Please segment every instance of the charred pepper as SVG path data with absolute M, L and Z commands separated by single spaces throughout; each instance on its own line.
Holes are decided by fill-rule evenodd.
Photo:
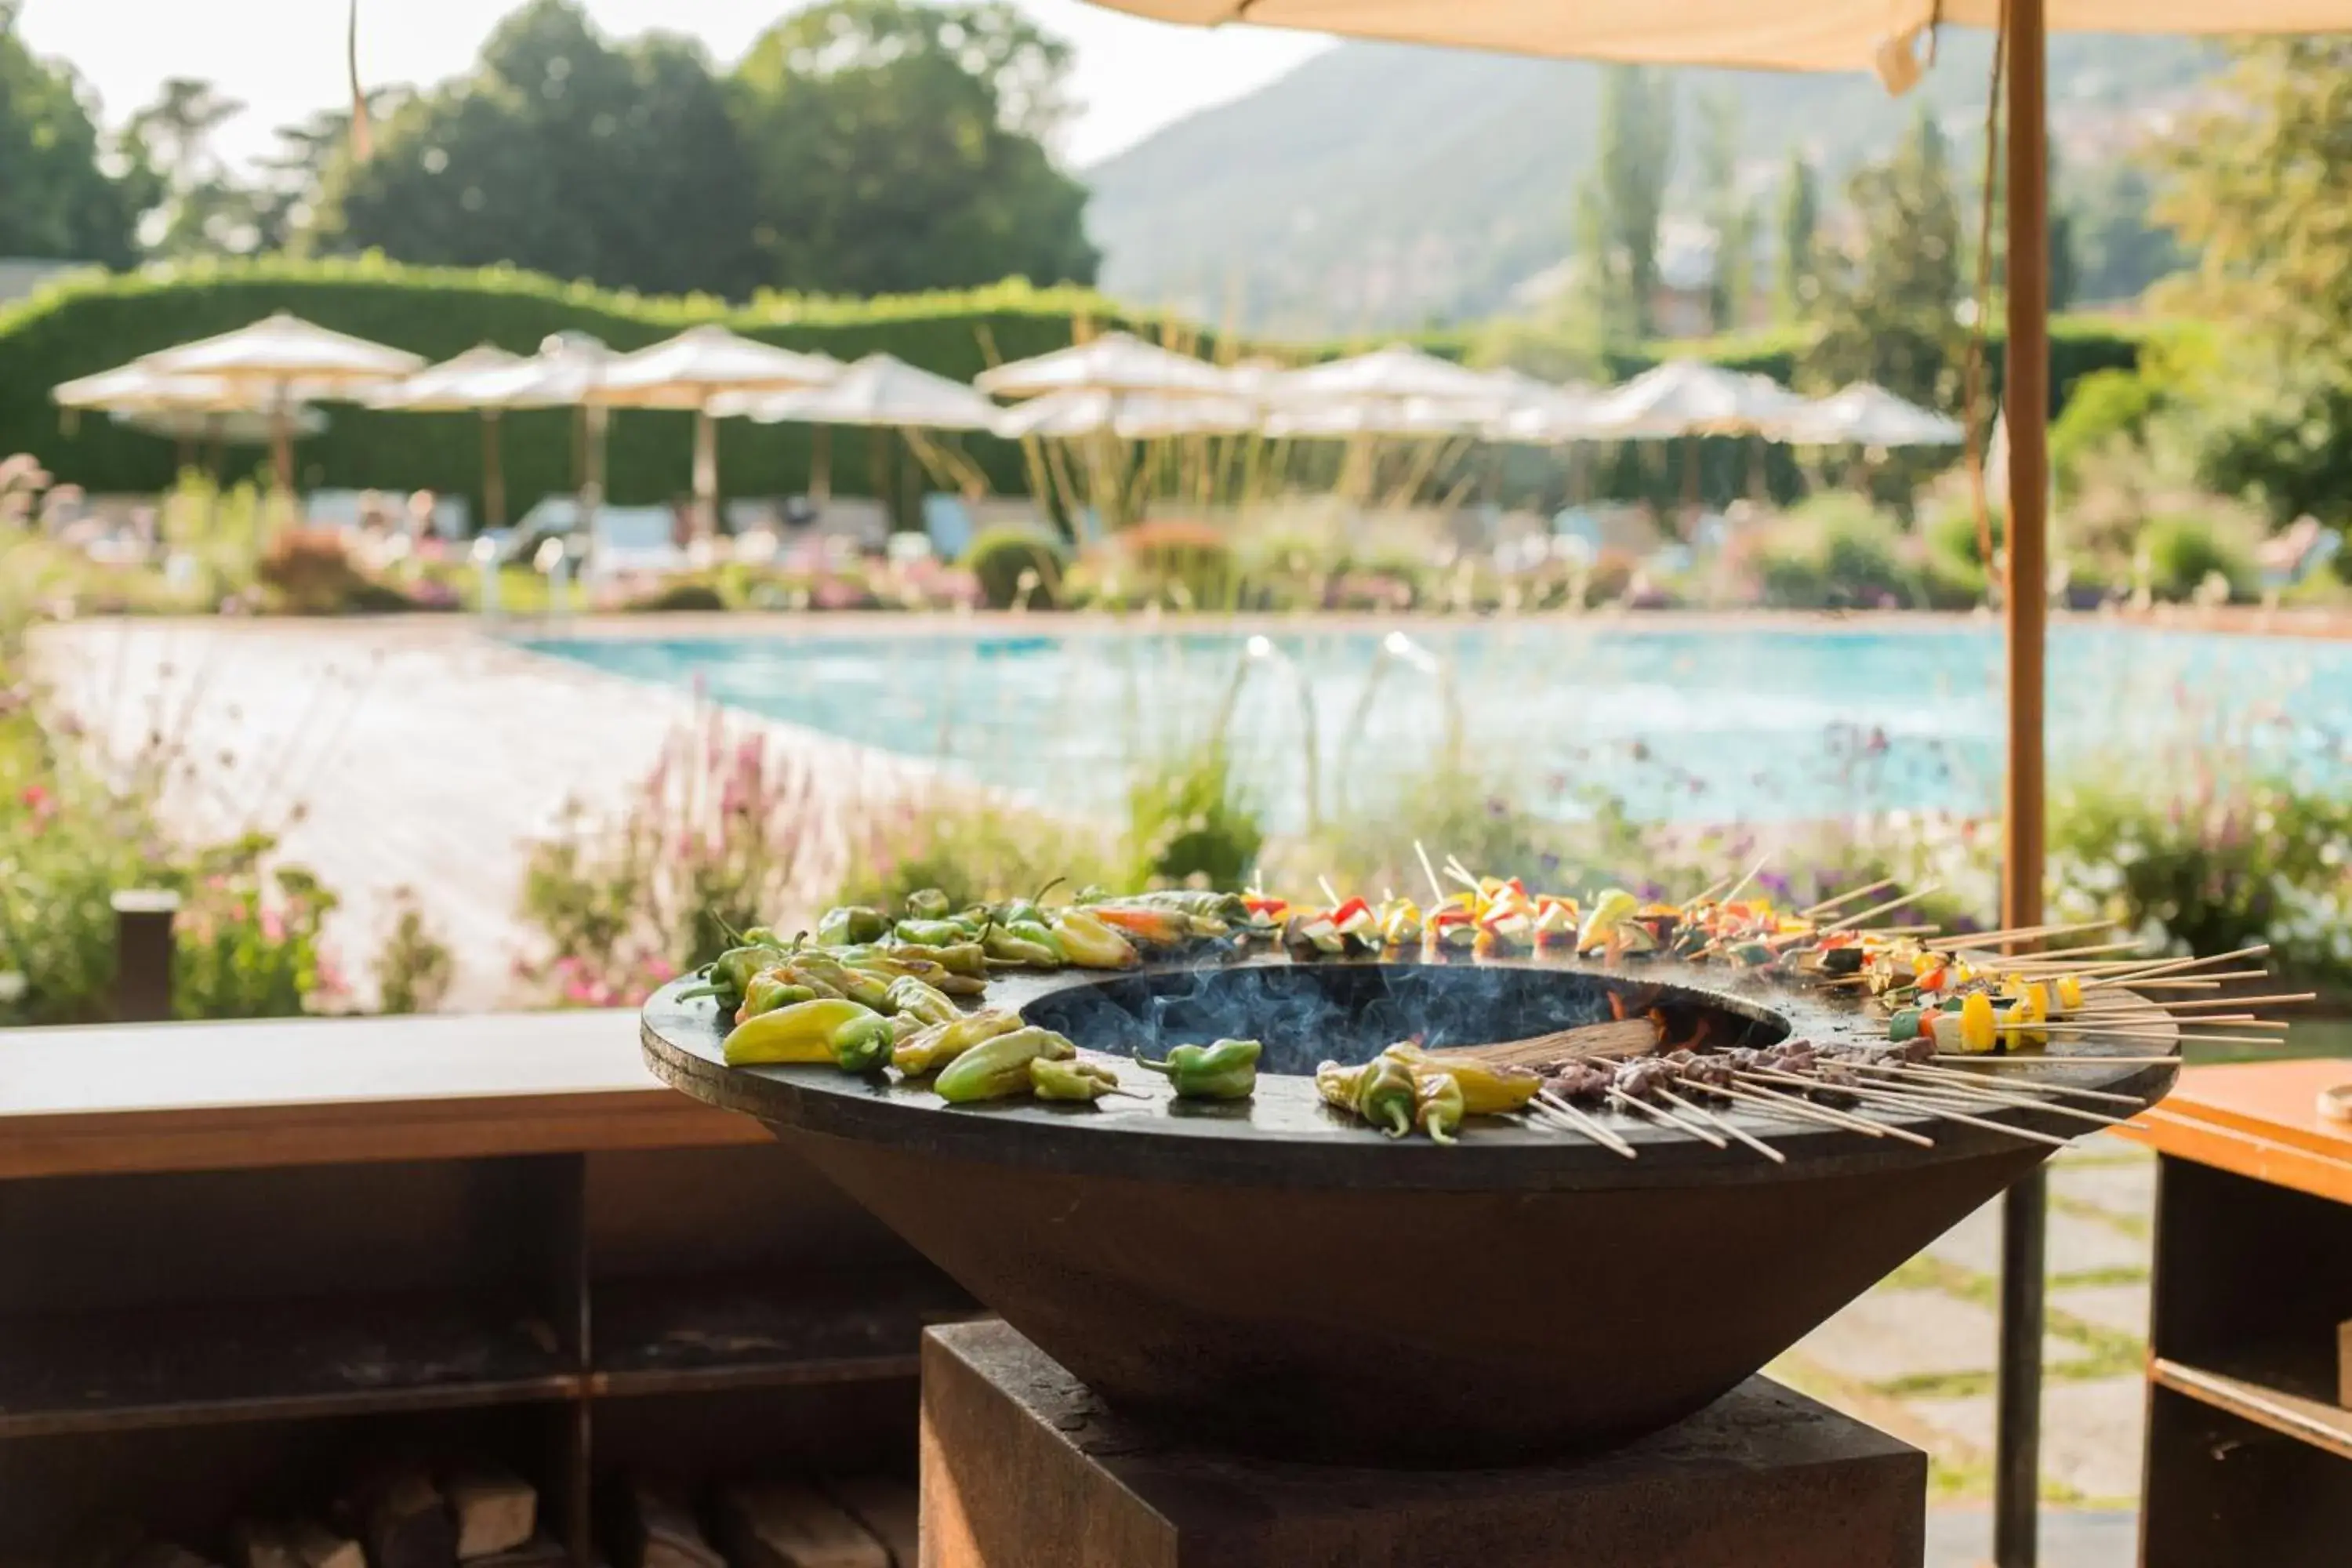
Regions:
M 879 1015 L 872 1015 L 853 1020 L 835 1031 L 828 1040 L 835 1062 L 845 1072 L 867 1073 L 877 1071 L 889 1062 L 898 1037 L 894 1020 Z
M 747 945 L 728 950 L 710 964 L 707 993 L 716 998 L 721 1009 L 730 1011 L 741 1006 L 753 976 L 785 961 L 789 954 L 780 948 L 759 945 Z
M 1024 1095 L 1031 1091 L 1030 1064 L 1036 1059 L 1066 1060 L 1076 1057 L 1076 1047 L 1068 1039 L 1052 1031 L 1031 1025 L 992 1038 L 964 1052 L 942 1069 L 932 1086 L 941 1099 L 952 1104 L 972 1103 Z
M 919 921 L 935 921 L 946 919 L 952 908 L 950 899 L 944 891 L 936 888 L 929 888 L 911 892 L 906 900 L 907 917 Z
M 895 933 L 900 942 L 922 948 L 945 948 L 970 941 L 974 933 L 961 922 L 943 919 L 904 919 L 896 923 Z
M 1136 1065 L 1168 1077 L 1178 1098 L 1226 1100 L 1249 1098 L 1254 1092 L 1257 1064 L 1264 1047 L 1256 1040 L 1222 1039 L 1208 1046 L 1182 1045 L 1171 1048 L 1164 1060 L 1154 1061 L 1138 1057 Z
M 1139 963 L 1139 954 L 1121 933 L 1083 909 L 1065 909 L 1055 918 L 1050 928 L 1069 963 L 1088 969 L 1126 969 Z
M 990 1010 L 970 1015 L 931 1028 L 899 1045 L 893 1052 L 893 1065 L 908 1077 L 917 1077 L 942 1068 L 957 1058 L 987 1040 L 1021 1028 L 1019 1017 L 1007 1011 Z
M 1038 942 L 1004 927 L 992 926 L 982 936 L 982 946 L 988 956 L 1002 961 L 1048 969 L 1062 967 L 1064 961 L 1056 948 Z M 1041 928 L 1031 928 L 1042 934 L 1051 936 Z
M 988 972 L 985 951 L 976 940 L 962 940 L 950 945 L 922 948 L 917 955 L 939 965 L 950 974 L 985 981 Z M 950 989 L 943 983 L 941 989 Z
M 793 1004 L 752 1018 L 736 1026 L 723 1041 L 723 1058 L 730 1066 L 841 1061 L 835 1046 L 836 1036 L 848 1029 L 856 1050 L 864 1051 L 862 1032 L 852 1029 L 868 1020 L 887 1024 L 870 1009 L 843 998 L 822 998 Z
M 897 1016 L 911 1017 L 926 1026 L 947 1025 L 961 1016 L 950 998 L 920 979 L 908 974 L 891 982 L 886 994 L 888 1011 Z
M 815 943 L 827 947 L 843 947 L 877 941 L 888 931 L 889 921 L 878 910 L 861 906 L 844 906 L 828 910 L 819 920 L 814 935 Z
M 1040 1100 L 1089 1102 L 1118 1089 L 1118 1081 L 1113 1069 L 1099 1063 L 1077 1059 L 1059 1059 L 1038 1056 L 1027 1063 L 1032 1094 Z
M 1418 1081 L 1439 1075 L 1454 1078 L 1465 1099 L 1465 1114 L 1502 1114 L 1524 1109 L 1541 1087 L 1541 1077 L 1527 1068 L 1493 1065 L 1471 1058 L 1436 1056 L 1407 1041 L 1387 1047 L 1382 1056 L 1403 1064 Z
M 741 1006 L 736 1012 L 735 1020 L 739 1025 L 750 1018 L 795 1003 L 815 999 L 816 994 L 812 988 L 789 982 L 779 971 L 769 971 L 753 976 L 746 990 Z
M 1412 1130 L 1416 1110 L 1417 1089 L 1412 1072 L 1401 1063 L 1386 1057 L 1349 1068 L 1331 1060 L 1319 1065 L 1315 1080 L 1324 1100 L 1373 1124 L 1391 1138 L 1402 1136 Z
M 1416 1078 L 1416 1122 L 1437 1143 L 1453 1143 L 1466 1112 L 1465 1090 L 1454 1074 L 1438 1071 Z

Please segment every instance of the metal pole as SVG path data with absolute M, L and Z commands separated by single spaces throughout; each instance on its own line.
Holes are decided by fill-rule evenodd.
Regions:
M 2044 652 L 2047 585 L 2048 244 L 2046 199 L 2045 16 L 2043 0 L 2005 0 L 2008 63 L 2006 411 L 2009 440 L 2006 547 L 2008 758 L 2004 792 L 2003 924 L 2019 928 L 2042 921 L 2044 857 Z M 2032 1568 L 2038 1558 L 2039 1451 L 2046 1204 L 2045 1180 L 2039 1170 L 2010 1189 L 2004 1199 L 1996 1439 L 1994 1558 L 1999 1568 Z
M 502 472 L 499 410 L 488 409 L 482 413 L 484 527 L 501 530 L 506 524 L 504 480 Z
M 180 901 L 177 895 L 168 890 L 126 889 L 111 895 L 110 904 L 115 916 L 117 966 L 112 1013 L 117 1022 L 135 1023 L 168 1021 L 172 1016 L 171 996 L 173 957 L 173 922 Z

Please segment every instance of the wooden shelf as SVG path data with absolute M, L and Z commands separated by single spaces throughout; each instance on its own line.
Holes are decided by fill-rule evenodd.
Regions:
M 2320 1380 L 2308 1374 L 2264 1365 L 2255 1376 L 2231 1374 L 2161 1358 L 2151 1364 L 2150 1378 L 2155 1384 L 2343 1458 L 2352 1459 L 2352 1412 L 2323 1399 L 2294 1392 L 2281 1384 L 2312 1385 Z
M 565 1399 L 578 1393 L 581 1373 L 560 1355 L 552 1329 L 543 1321 L 443 1297 L 393 1297 L 209 1304 L 199 1307 L 18 1318 L 0 1321 L 0 1438 Z
M 875 1381 L 917 1375 L 920 1332 L 927 1325 L 975 1316 L 979 1310 L 950 1282 L 936 1274 L 909 1271 L 900 1276 L 859 1278 L 849 1290 L 763 1274 L 608 1282 L 593 1286 L 590 1394 L 611 1396 L 646 1395 L 732 1388 Z

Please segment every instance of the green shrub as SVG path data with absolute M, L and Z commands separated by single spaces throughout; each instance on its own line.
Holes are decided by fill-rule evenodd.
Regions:
M 848 876 L 828 903 L 853 903 L 887 909 L 902 908 L 907 895 L 925 888 L 943 889 L 956 906 L 1034 893 L 1057 879 L 1071 886 L 1123 883 L 1127 867 L 1106 842 L 1072 825 L 989 800 L 909 800 L 896 802 L 857 825 L 853 835 Z
M 446 997 L 454 979 L 455 954 L 429 928 L 412 889 L 402 887 L 394 890 L 394 925 L 375 962 L 374 972 L 379 995 L 379 1011 L 387 1014 L 409 1014 L 435 1011 Z
M 2140 545 L 2147 563 L 2149 590 L 2157 598 L 2181 602 L 2194 596 L 2210 575 L 2217 574 L 2230 584 L 2231 598 L 2251 597 L 2257 577 L 2250 559 L 2209 521 L 2196 518 L 2171 516 L 2152 521 L 2142 532 Z
M 623 609 L 634 613 L 723 612 L 730 606 L 719 587 L 709 580 L 697 578 L 687 578 L 666 583 L 653 592 L 627 603 Z
M 1219 609 L 1230 606 L 1236 595 L 1240 582 L 1232 544 L 1213 524 L 1173 518 L 1139 522 L 1121 535 L 1121 545 L 1131 566 L 1153 595 L 1183 609 Z
M 1788 516 L 1758 543 L 1754 564 L 1765 604 L 1778 607 L 1805 609 L 1864 607 L 1906 604 L 1918 596 L 1916 576 L 1902 561 L 1902 533 L 1895 521 L 1872 510 L 1862 497 L 1823 496 Z
M 356 613 L 397 613 L 417 608 L 415 601 L 396 588 L 367 576 L 352 558 L 345 536 L 333 530 L 289 529 L 277 535 L 256 563 L 256 577 L 282 610 L 298 615 L 332 615 Z
M 2092 452 L 2120 440 L 2139 441 L 2163 402 L 2158 388 L 2137 370 L 2109 369 L 2084 375 L 2049 433 L 2049 456 L 2052 468 L 2063 481 L 2071 481 L 2083 459 Z
M 1259 812 L 1243 791 L 1227 745 L 1221 740 L 1144 771 L 1129 792 L 1129 843 L 1136 864 L 1132 880 L 1140 884 L 1204 885 L 1231 891 L 1241 888 L 1257 863 L 1265 838 Z
M 987 606 L 999 610 L 1022 605 L 1050 609 L 1060 604 L 1066 563 L 1061 547 L 1033 528 L 1005 524 L 981 531 L 969 546 L 961 563 L 973 574 Z

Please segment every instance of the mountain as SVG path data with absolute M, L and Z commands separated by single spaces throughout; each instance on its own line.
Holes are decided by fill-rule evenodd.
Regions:
M 1106 255 L 1101 281 L 1114 295 L 1265 332 L 1327 335 L 1475 317 L 1506 308 L 1515 289 L 1559 262 L 1568 252 L 1573 193 L 1593 155 L 1601 66 L 1392 45 L 1349 43 L 1320 54 L 1257 92 L 1181 121 L 1083 174 L 1094 191 L 1087 226 Z M 1835 180 L 1890 146 L 1922 103 L 1939 117 L 1968 160 L 1979 156 L 1990 40 L 1973 33 L 1946 37 L 1938 62 L 1910 98 L 1889 100 L 1874 77 L 1680 69 L 1678 175 L 1692 166 L 1688 142 L 1700 95 L 1729 91 L 1740 106 L 1743 183 L 1769 214 L 1790 149 L 1801 146 Z M 2105 156 L 2194 96 L 2220 58 L 2212 45 L 2170 38 L 2069 36 L 2051 41 L 2052 124 L 2063 154 L 2076 145 Z

